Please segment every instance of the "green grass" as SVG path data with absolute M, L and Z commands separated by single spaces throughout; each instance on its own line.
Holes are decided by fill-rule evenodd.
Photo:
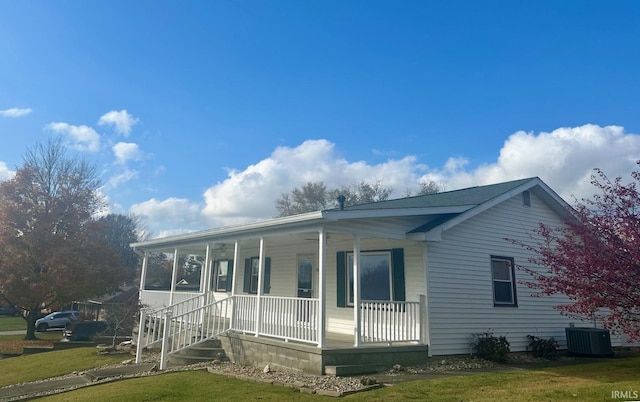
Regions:
M 2 316 L 0 319 L 0 332 L 9 331 L 26 330 L 26 322 L 23 318 L 19 317 L 10 317 Z
M 62 339 L 62 332 L 58 330 L 59 331 L 53 331 L 41 332 L 37 332 L 36 335 L 37 339 L 41 340 L 45 340 L 58 341 Z M 23 340 L 26 335 L 0 335 L 0 349 L 3 341 Z
M 91 347 L 78 348 L 48 352 L 9 358 L 0 360 L 0 386 L 55 377 L 77 371 L 113 364 L 132 357 L 129 355 L 98 355 L 95 348 Z
M 551 367 L 543 369 L 454 376 L 430 380 L 421 380 L 402 383 L 382 389 L 351 395 L 341 399 L 351 401 L 386 401 L 391 400 L 472 401 L 608 401 L 612 400 L 612 391 L 636 390 L 640 393 L 640 356 L 629 358 L 621 358 L 567 366 Z M 296 393 L 289 388 L 243 381 L 201 372 L 181 372 L 121 381 L 77 390 L 43 399 L 47 401 L 80 401 L 89 400 L 112 401 L 163 401 L 186 400 L 192 401 L 227 400 L 259 400 L 298 401 L 330 399 L 326 397 Z

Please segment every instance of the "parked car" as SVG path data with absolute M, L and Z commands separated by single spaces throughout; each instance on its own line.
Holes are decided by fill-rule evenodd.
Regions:
M 46 331 L 52 328 L 64 328 L 66 324 L 78 320 L 79 316 L 79 312 L 74 310 L 66 310 L 68 311 L 53 312 L 40 319 L 36 320 L 36 330 L 40 332 Z
M 14 306 L 6 305 L 0 305 L 0 315 L 14 316 L 18 313 Z
M 109 324 L 105 321 L 84 321 L 80 322 L 74 322 L 67 324 L 63 332 L 63 340 L 74 341 L 91 341 L 97 335 L 112 335 L 113 333 Z

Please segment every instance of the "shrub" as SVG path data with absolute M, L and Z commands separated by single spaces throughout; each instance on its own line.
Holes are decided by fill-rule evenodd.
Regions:
M 510 351 L 510 345 L 505 336 L 495 336 L 492 331 L 486 331 L 488 332 L 473 334 L 472 348 L 474 349 L 478 357 L 488 360 L 500 363 L 507 361 L 507 357 Z
M 549 338 L 542 338 L 531 335 L 526 335 L 529 340 L 529 348 L 534 356 L 549 359 L 553 359 L 557 357 L 557 355 L 559 344 L 553 337 Z

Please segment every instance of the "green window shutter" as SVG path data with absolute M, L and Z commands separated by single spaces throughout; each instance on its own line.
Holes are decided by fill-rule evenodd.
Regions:
M 403 248 L 396 248 L 392 250 L 392 262 L 393 270 L 392 274 L 393 282 L 393 296 L 392 294 L 393 301 L 406 301 L 405 288 L 404 256 Z
M 233 268 L 234 260 L 228 260 L 227 279 L 226 285 L 226 289 L 227 293 L 232 291 L 233 283 Z
M 337 259 L 336 263 L 337 269 L 336 275 L 337 283 L 337 307 L 347 307 L 346 292 L 346 252 L 342 251 L 337 253 Z
M 264 275 L 263 292 L 263 293 L 268 294 L 270 291 L 270 278 L 271 262 L 271 258 L 269 257 L 265 257 Z
M 251 258 L 246 258 L 245 261 L 244 269 L 243 288 L 243 292 L 248 293 L 250 293 L 251 285 L 251 269 L 252 267 L 251 262 Z

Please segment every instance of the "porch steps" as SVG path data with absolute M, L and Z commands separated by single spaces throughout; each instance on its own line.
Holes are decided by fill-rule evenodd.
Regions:
M 210 339 L 189 347 L 169 356 L 168 365 L 175 366 L 187 365 L 217 360 L 222 361 L 229 361 L 228 357 L 227 357 L 219 339 Z
M 325 374 L 333 376 L 346 376 L 364 374 L 368 374 L 372 373 L 379 372 L 385 369 L 385 366 L 378 364 L 356 364 L 354 365 L 328 365 L 324 367 Z

